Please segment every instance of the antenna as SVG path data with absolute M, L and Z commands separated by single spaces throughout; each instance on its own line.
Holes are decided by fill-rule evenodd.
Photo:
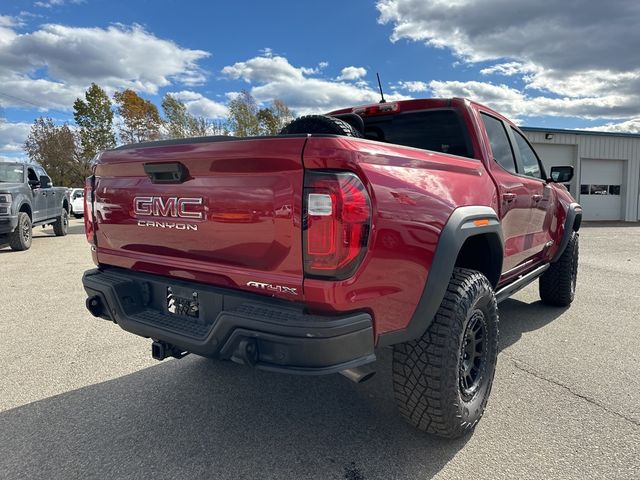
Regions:
M 379 103 L 386 103 L 383 92 L 381 84 L 380 77 L 378 73 L 376 73 L 378 83 L 381 96 L 381 99 Z

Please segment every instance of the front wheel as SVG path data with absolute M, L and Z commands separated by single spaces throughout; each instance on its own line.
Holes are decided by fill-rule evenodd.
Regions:
M 410 423 L 422 431 L 446 438 L 460 437 L 471 431 L 482 417 L 491 389 L 497 360 L 498 342 L 498 314 L 496 298 L 492 286 L 485 276 L 474 270 L 455 268 L 444 298 L 433 322 L 421 338 L 394 346 L 393 361 L 393 378 L 395 398 L 401 415 Z
M 67 211 L 63 208 L 61 216 L 57 217 L 56 221 L 53 225 L 53 229 L 56 236 L 66 236 L 68 232 L 68 215 Z
M 18 215 L 18 221 L 16 229 L 11 233 L 9 235 L 9 243 L 12 250 L 19 251 L 23 251 L 29 249 L 32 243 L 32 225 L 31 220 L 28 214 L 24 212 L 20 212 Z

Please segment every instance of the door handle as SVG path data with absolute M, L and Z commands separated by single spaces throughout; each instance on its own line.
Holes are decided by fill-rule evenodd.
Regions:
M 509 203 L 515 200 L 516 198 L 516 194 L 511 192 L 507 192 L 503 194 L 503 199 L 504 201 Z
M 535 203 L 539 202 L 542 198 L 542 195 L 538 194 L 534 194 L 532 197 L 532 198 Z

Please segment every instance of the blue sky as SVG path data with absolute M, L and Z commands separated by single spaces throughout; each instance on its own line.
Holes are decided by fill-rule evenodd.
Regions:
M 146 0 L 58 0 L 4 1 L 0 7 L 0 104 L 4 118 L 0 124 L 0 157 L 23 156 L 20 146 L 34 117 L 47 114 L 59 122 L 72 121 L 71 105 L 93 80 L 109 92 L 128 87 L 159 104 L 164 93 L 176 94 L 194 114 L 215 118 L 224 117 L 227 100 L 243 88 L 250 91 L 263 104 L 280 97 L 300 114 L 377 101 L 375 71 L 380 73 L 388 98 L 444 96 L 466 96 L 487 104 L 524 125 L 640 132 L 640 54 L 629 46 L 640 45 L 640 2 L 620 0 L 607 5 L 587 0 L 520 2 L 501 0 L 365 0 L 309 2 L 299 1 L 222 1 L 210 2 Z

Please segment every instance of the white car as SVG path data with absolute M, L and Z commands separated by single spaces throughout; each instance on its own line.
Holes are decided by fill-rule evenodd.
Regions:
M 84 190 L 81 188 L 73 188 L 70 193 L 71 205 L 71 213 L 74 217 L 78 218 L 83 216 L 84 212 Z

